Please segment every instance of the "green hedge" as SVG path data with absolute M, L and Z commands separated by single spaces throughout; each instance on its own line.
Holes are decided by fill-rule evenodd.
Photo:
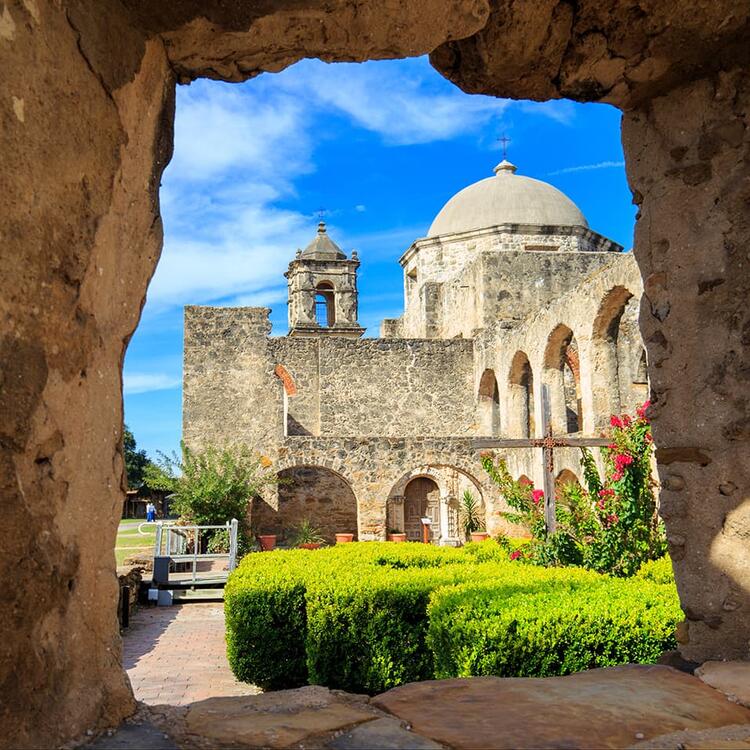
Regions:
M 309 683 L 374 694 L 406 682 L 456 674 L 496 674 L 501 669 L 524 675 L 542 669 L 572 671 L 598 648 L 612 663 L 649 658 L 629 654 L 653 654 L 652 646 L 636 649 L 641 630 L 628 641 L 628 621 L 618 619 L 618 634 L 607 640 L 606 632 L 589 627 L 576 641 L 576 628 L 584 621 L 578 615 L 594 592 L 612 590 L 617 583 L 592 572 L 568 568 L 547 569 L 508 561 L 508 552 L 491 541 L 455 549 L 416 544 L 356 543 L 316 551 L 292 550 L 248 555 L 230 577 L 225 590 L 228 654 L 235 676 L 266 689 L 296 687 Z M 629 605 L 637 620 L 652 605 L 638 597 L 662 586 L 639 580 L 640 592 L 629 590 Z M 525 629 L 517 638 L 504 618 L 508 611 L 518 612 Z M 652 613 L 657 630 L 675 626 L 660 608 Z M 554 656 L 545 661 L 527 650 L 550 649 L 548 641 L 559 641 Z M 601 617 L 603 594 L 592 597 L 592 622 Z M 628 642 L 619 652 L 606 644 L 622 637 Z M 538 635 L 531 626 L 535 611 L 543 615 Z M 493 654 L 494 650 L 513 651 L 509 663 Z M 625 609 L 626 590 L 622 589 L 622 605 Z M 473 639 L 481 648 L 468 648 Z M 558 620 L 549 615 L 559 610 Z
M 427 642 L 435 658 L 435 676 L 441 678 L 480 675 L 511 676 L 536 676 L 563 675 L 587 669 L 633 662 L 654 663 L 665 650 L 675 649 L 674 632 L 677 624 L 683 617 L 674 588 L 640 580 L 605 579 L 593 584 L 561 580 L 548 582 L 524 592 L 515 592 L 504 583 L 487 582 L 438 590 L 433 594 L 428 611 L 429 627 Z
M 667 585 L 674 585 L 675 581 L 671 558 L 666 555 L 658 560 L 648 561 L 642 565 L 636 575 L 637 578 L 648 580 L 655 583 Z

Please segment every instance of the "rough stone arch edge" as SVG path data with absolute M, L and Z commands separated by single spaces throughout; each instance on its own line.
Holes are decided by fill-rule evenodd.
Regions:
M 334 474 L 347 484 L 349 489 L 356 498 L 356 493 L 354 489 L 354 481 L 345 469 L 343 460 L 339 460 L 333 461 L 329 459 L 321 459 L 320 455 L 309 452 L 302 451 L 291 458 L 286 457 L 273 464 L 273 471 L 277 474 L 290 469 L 303 468 L 315 468 L 327 470 Z

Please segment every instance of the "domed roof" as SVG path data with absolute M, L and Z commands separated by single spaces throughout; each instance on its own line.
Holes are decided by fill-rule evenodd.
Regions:
M 336 243 L 331 240 L 326 231 L 326 227 L 324 222 L 320 221 L 318 227 L 317 233 L 314 239 L 301 253 L 302 258 L 317 260 L 339 260 L 346 259 L 346 255 Z
M 578 207 L 561 191 L 549 184 L 529 177 L 516 175 L 516 166 L 504 159 L 494 170 L 496 176 L 483 179 L 463 189 L 448 201 L 435 218 L 428 232 L 428 237 L 476 230 L 504 224 L 517 224 L 555 226 L 575 226 L 588 227 L 587 221 Z

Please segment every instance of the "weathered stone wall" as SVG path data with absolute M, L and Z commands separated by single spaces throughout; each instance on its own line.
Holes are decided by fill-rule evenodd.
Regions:
M 267 308 L 223 308 L 190 306 L 185 308 L 183 382 L 183 438 L 190 447 L 197 449 L 209 444 L 217 445 L 244 442 L 263 452 L 271 451 L 284 434 L 283 384 L 275 372 L 275 362 L 271 354 L 268 336 L 271 328 Z
M 160 251 L 162 235 L 158 211 L 158 185 L 172 148 L 173 82 L 161 39 L 148 40 L 132 27 L 120 4 L 104 0 L 95 6 L 37 0 L 0 6 L 0 150 L 1 154 L 0 277 L 0 494 L 3 504 L 3 546 L 0 555 L 0 576 L 9 584 L 0 614 L 0 724 L 3 728 L 0 745 L 14 748 L 55 746 L 86 729 L 114 725 L 135 707 L 120 661 L 114 545 L 123 499 L 121 367 L 127 342 L 137 324 L 144 295 Z
M 500 322 L 482 332 L 476 340 L 475 382 L 477 390 L 480 378 L 487 368 L 496 374 L 499 389 L 501 433 L 510 437 L 523 437 L 518 394 L 513 386 L 512 369 L 514 358 L 520 351 L 528 358 L 534 381 L 534 413 L 542 415 L 542 384 L 546 384 L 550 391 L 553 427 L 558 433 L 567 431 L 562 373 L 546 366 L 554 332 L 563 326 L 572 332 L 578 348 L 579 378 L 583 417 L 582 433 L 589 435 L 597 434 L 607 427 L 610 414 L 619 412 L 619 401 L 611 370 L 601 368 L 612 349 L 600 333 L 603 310 L 614 316 L 619 307 L 611 302 L 614 290 L 623 290 L 621 298 L 624 307 L 631 296 L 638 298 L 642 289 L 639 271 L 632 254 L 609 255 L 609 263 L 580 280 L 574 300 L 569 294 L 559 297 L 525 319 L 521 325 L 508 328 Z M 621 335 L 624 341 L 638 332 L 623 330 Z M 540 436 L 542 428 L 541 419 L 536 419 L 536 431 Z M 636 335 L 631 347 L 643 346 Z
M 585 276 L 611 261 L 612 253 L 621 250 L 620 246 L 588 230 L 573 228 L 563 233 L 561 228 L 537 227 L 516 228 L 508 226 L 440 238 L 418 240 L 402 258 L 405 276 L 405 310 L 399 336 L 449 338 L 459 335 L 468 338 L 499 320 L 518 321 L 548 302 L 578 287 Z M 531 233 L 538 228 L 539 234 Z
M 750 234 L 750 126 L 750 78 L 738 69 L 681 88 L 624 117 L 623 136 L 628 160 L 628 175 L 641 211 L 636 228 L 635 252 L 645 280 L 640 322 L 648 352 L 657 458 L 662 486 L 661 506 L 687 625 L 679 634 L 681 652 L 688 658 L 750 658 L 750 465 L 747 460 L 750 435 L 750 310 L 748 306 L 748 238 Z
M 288 399 L 289 414 L 311 435 L 408 436 L 463 435 L 475 432 L 473 378 L 473 344 L 469 341 L 447 341 L 320 338 L 314 340 L 281 337 L 270 339 L 264 351 L 287 369 L 295 382 L 296 395 Z M 235 338 L 232 344 L 238 351 L 253 344 L 242 338 Z M 210 368 L 213 353 L 205 350 L 205 368 Z M 233 432 L 234 424 L 224 424 L 223 429 Z M 244 378 L 243 373 L 238 369 L 231 377 Z

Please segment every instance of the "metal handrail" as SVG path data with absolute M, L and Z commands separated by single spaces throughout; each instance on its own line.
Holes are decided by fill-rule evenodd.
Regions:
M 157 521 L 154 545 L 154 557 L 167 557 L 176 562 L 192 562 L 192 583 L 197 583 L 197 566 L 199 561 L 228 558 L 228 568 L 230 572 L 235 569 L 237 561 L 238 525 L 237 519 L 232 519 L 223 525 L 179 525 L 175 522 Z M 210 530 L 226 530 L 229 535 L 229 551 L 225 553 L 200 553 L 200 532 Z M 191 531 L 193 538 L 193 553 L 186 552 Z M 139 524 L 139 532 L 143 533 L 140 528 L 146 524 Z

